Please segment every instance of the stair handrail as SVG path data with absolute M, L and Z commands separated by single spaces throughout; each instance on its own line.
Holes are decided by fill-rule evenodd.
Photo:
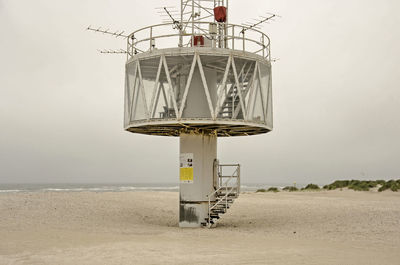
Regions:
M 207 196 L 209 199 L 210 202 L 211 197 L 222 189 L 227 187 L 228 182 L 235 177 L 236 179 L 235 173 L 239 172 L 238 171 L 238 169 L 240 165 L 239 164 L 235 164 L 233 165 L 218 165 L 221 166 L 237 166 L 237 168 L 236 169 L 228 179 L 228 180 L 225 181 L 224 186 L 221 186 L 216 190 L 208 195 Z
M 225 209 L 227 209 L 228 205 L 228 196 L 234 192 L 232 192 L 236 187 L 237 191 L 237 195 L 240 191 L 240 164 L 227 164 L 223 165 L 218 165 L 219 169 L 220 169 L 224 166 L 236 166 L 235 170 L 229 177 L 225 182 L 224 185 L 219 187 L 213 192 L 208 195 L 208 218 L 207 223 L 210 224 L 211 220 L 211 210 L 215 208 L 218 205 L 225 201 Z M 220 199 L 212 206 L 211 205 L 211 197 L 216 194 L 223 189 L 225 189 L 225 195 Z M 237 186 L 231 186 L 228 192 L 228 184 L 233 178 L 237 178 L 236 185 Z M 218 170 L 218 178 L 222 178 L 222 171 Z

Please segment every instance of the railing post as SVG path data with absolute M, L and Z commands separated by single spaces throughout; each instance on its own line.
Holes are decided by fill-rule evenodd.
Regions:
M 268 47 L 268 55 L 267 59 L 270 60 L 271 58 L 270 44 L 269 42 Z
M 236 27 L 232 25 L 232 49 L 233 51 L 235 47 L 234 42 L 235 44 L 235 34 L 234 27 Z
M 222 173 L 222 166 L 219 166 L 219 176 L 218 174 L 219 182 L 219 187 L 222 187 L 222 177 L 221 179 Z
M 244 27 L 242 31 L 243 37 L 243 52 L 245 52 L 245 31 Z
M 239 196 L 241 186 L 240 181 L 240 163 L 238 166 L 238 173 L 237 171 L 238 176 L 237 180 L 238 184 L 238 194 Z
M 127 42 L 127 60 L 129 60 L 130 46 L 130 42 L 129 44 L 130 40 L 130 38 L 128 35 Z
M 133 34 L 131 37 L 131 56 L 135 55 L 134 54 L 134 49 L 135 51 L 134 46 L 135 45 L 134 40 L 135 38 Z
M 227 206 L 228 202 L 228 188 L 226 184 L 225 188 L 226 192 L 225 190 L 225 198 L 226 196 L 225 203 L 225 211 L 226 213 L 228 206 L 227 208 L 228 204 Z
M 264 39 L 264 35 L 262 35 L 262 43 L 263 47 L 262 52 L 263 57 L 265 57 L 265 48 Z
M 149 48 L 151 52 L 152 49 L 152 41 L 153 29 L 154 28 L 150 27 L 150 43 Z
M 211 196 L 208 196 L 208 220 L 207 222 L 209 225 L 211 220 L 210 219 L 210 208 L 211 204 L 210 199 Z
M 179 38 L 179 45 L 177 46 L 182 47 L 183 47 L 183 34 L 182 36 L 183 32 L 183 11 L 184 13 L 183 6 L 183 0 L 181 0 L 181 14 L 180 21 Z

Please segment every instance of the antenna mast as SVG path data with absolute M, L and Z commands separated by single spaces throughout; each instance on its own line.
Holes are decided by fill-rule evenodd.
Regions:
M 96 29 L 97 28 L 91 28 L 93 27 L 89 26 L 87 28 L 88 31 L 98 32 L 96 33 L 101 33 L 113 36 L 117 38 L 119 37 L 128 38 L 128 36 L 123 34 L 126 31 L 117 31 L 113 32 L 108 29 L 104 30 L 100 27 Z
M 276 17 L 278 16 L 276 14 L 272 14 L 268 17 L 261 17 L 262 19 L 256 23 L 251 25 L 248 25 L 244 24 L 248 27 L 247 28 L 243 28 L 241 32 L 243 35 L 244 33 L 244 32 L 248 30 L 253 28 L 257 28 L 257 26 L 258 26 L 269 21 L 270 20 L 271 20 Z

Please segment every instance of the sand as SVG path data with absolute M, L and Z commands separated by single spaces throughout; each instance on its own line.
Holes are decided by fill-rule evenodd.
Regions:
M 216 229 L 178 229 L 178 192 L 62 192 L 6 193 L 0 194 L 0 264 L 204 264 L 380 264 L 400 264 L 400 193 L 386 192 L 357 192 L 346 190 L 342 191 L 259 193 L 242 193 L 228 213 L 223 216 Z

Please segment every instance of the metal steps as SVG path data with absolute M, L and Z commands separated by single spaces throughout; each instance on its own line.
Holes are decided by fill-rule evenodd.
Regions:
M 240 165 L 238 164 L 222 165 L 218 164 L 217 167 L 218 169 L 216 174 L 217 182 L 218 184 L 215 191 L 208 195 L 209 200 L 208 209 L 208 215 L 205 219 L 205 222 L 202 222 L 202 225 L 209 228 L 214 227 L 216 223 L 221 217 L 220 215 L 225 214 L 231 207 L 235 199 L 237 199 L 239 195 L 240 191 Z M 233 168 L 233 173 L 230 175 L 223 175 L 223 169 L 227 167 Z
M 236 84 L 232 84 L 229 88 L 221 105 L 218 112 L 218 118 L 234 118 L 243 119 L 243 111 L 241 108 L 238 88 Z M 252 76 L 249 75 L 249 71 L 254 67 L 252 66 L 247 66 L 247 71 L 245 71 L 246 65 L 245 63 L 241 71 L 238 75 L 238 79 L 240 80 L 240 88 L 243 99 L 244 97 L 245 99 L 252 85 Z M 245 106 L 248 103 L 244 102 Z

